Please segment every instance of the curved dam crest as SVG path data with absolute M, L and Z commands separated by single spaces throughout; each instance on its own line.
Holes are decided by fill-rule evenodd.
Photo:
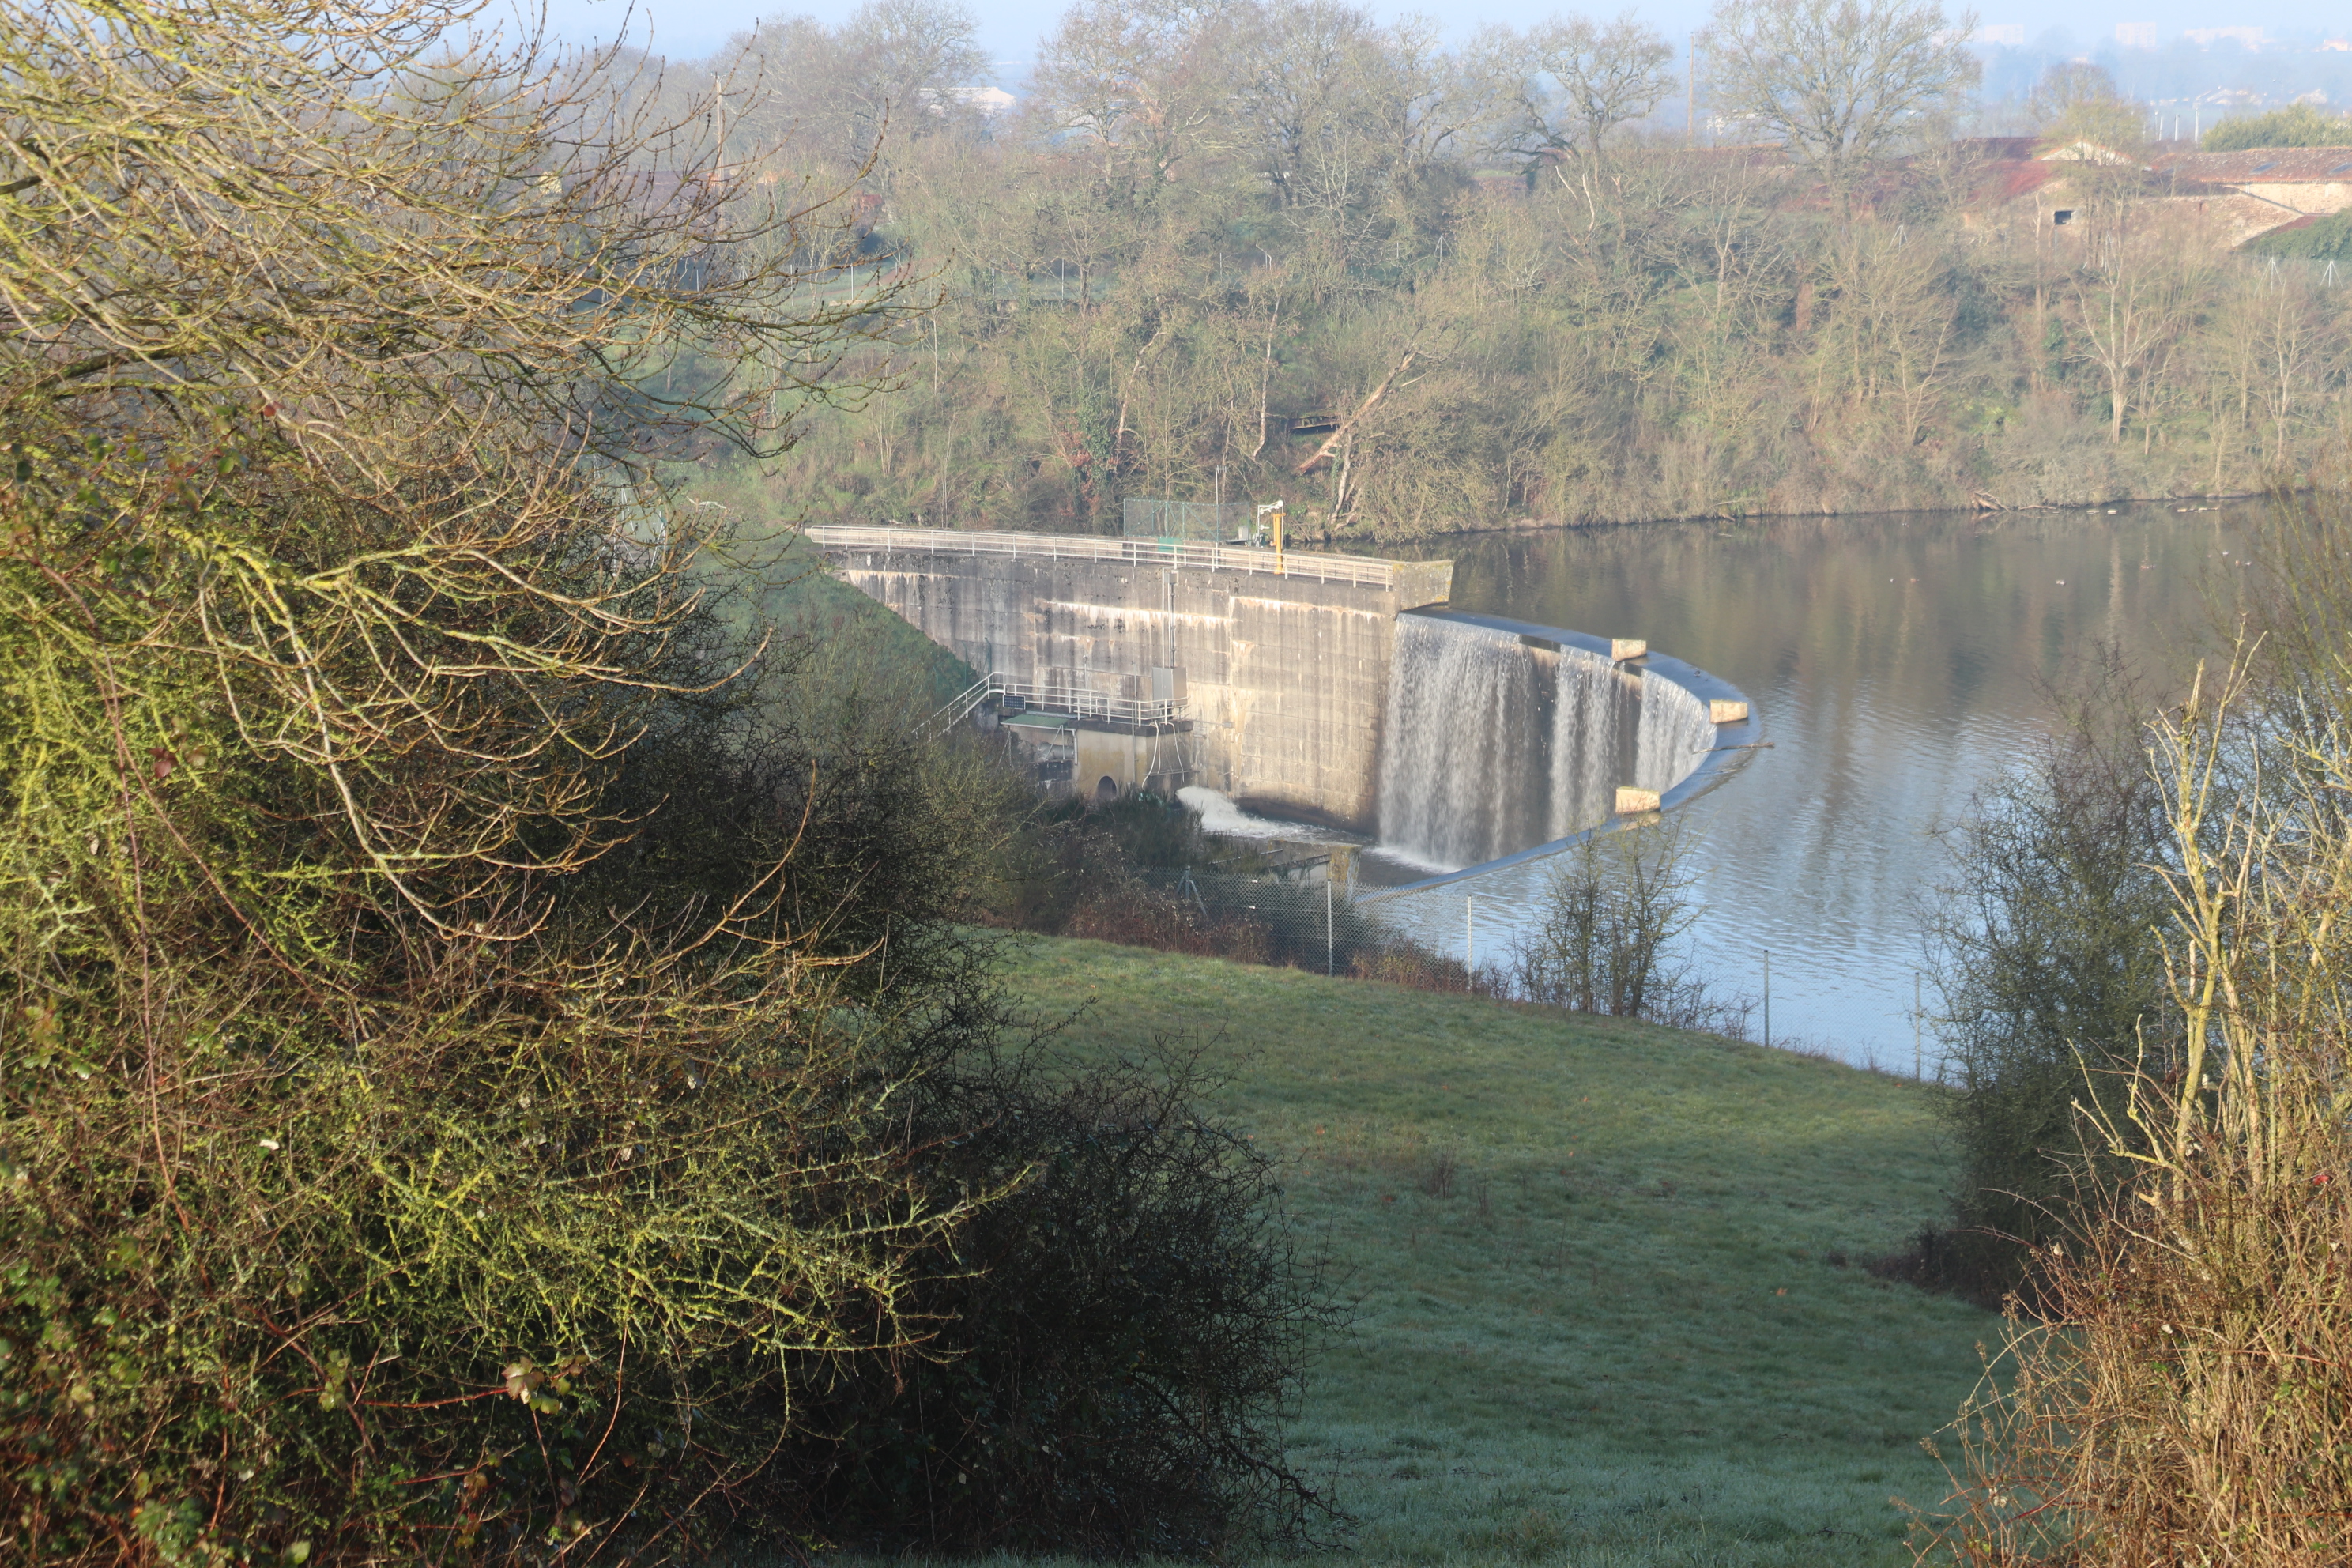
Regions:
M 1410 863 L 1449 873 L 1569 837 L 1610 820 L 1620 785 L 1663 795 L 1691 775 L 1717 743 L 1709 700 L 1670 677 L 1617 660 L 1606 647 L 1584 647 L 1576 634 L 1451 613 L 1418 612 L 1398 616 L 1380 773 L 1377 848 Z
M 1081 792 L 1206 785 L 1258 812 L 1338 826 L 1371 838 L 1375 856 L 1426 876 L 1400 892 L 1548 852 L 1615 817 L 1621 787 L 1641 789 L 1668 807 L 1720 780 L 1757 728 L 1742 694 L 1724 681 L 1664 654 L 1632 654 L 1596 636 L 1445 609 L 1451 563 L 1402 563 L 1200 542 L 934 530 L 819 527 L 806 531 L 840 578 L 893 610 L 984 676 L 959 711 L 992 704 L 1039 750 L 1039 782 Z

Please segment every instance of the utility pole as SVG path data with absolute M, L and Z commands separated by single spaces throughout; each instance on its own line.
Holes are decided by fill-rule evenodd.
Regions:
M 1770 1013 L 1770 950 L 1763 950 L 1763 1045 L 1769 1048 L 1771 1043 Z

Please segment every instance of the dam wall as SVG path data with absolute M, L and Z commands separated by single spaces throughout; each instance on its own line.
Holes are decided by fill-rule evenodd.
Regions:
M 1405 563 L 1203 542 L 896 528 L 814 527 L 806 531 L 842 580 L 888 607 L 981 673 L 1031 694 L 1040 706 L 1128 715 L 1125 725 L 1082 721 L 1076 762 L 1080 775 L 1114 747 L 1110 733 L 1124 729 L 1129 754 L 1140 757 L 1135 736 L 1149 729 L 1152 755 L 1129 763 L 1135 776 L 1207 784 L 1247 807 L 1374 835 L 1379 829 L 1380 763 L 1401 613 L 1448 600 L 1451 562 Z

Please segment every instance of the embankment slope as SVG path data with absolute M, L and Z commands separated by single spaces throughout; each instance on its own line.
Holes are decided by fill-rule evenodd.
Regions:
M 1193 1037 L 1229 1079 L 1216 1108 L 1289 1163 L 1293 1215 L 1327 1250 L 1355 1326 L 1325 1349 L 1293 1434 L 1297 1462 L 1338 1485 L 1366 1562 L 1774 1565 L 1910 1563 L 1893 1494 L 1932 1506 L 1943 1471 L 1921 1448 L 1977 1381 L 1979 1342 L 1997 1341 L 1998 1321 L 1961 1303 L 1877 1280 L 1859 1267 L 1939 1214 L 1949 1173 L 1925 1092 L 1906 1080 L 1705 1037 L 1443 994 L 1075 941 L 1022 938 L 1010 976 L 1043 1016 L 1073 1016 L 1063 1042 L 1079 1054 L 1117 1050 L 1158 1035 Z

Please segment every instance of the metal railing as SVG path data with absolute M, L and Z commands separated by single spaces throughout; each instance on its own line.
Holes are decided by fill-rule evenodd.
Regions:
M 1428 565 L 1345 555 L 1276 551 L 1212 542 L 907 528 L 816 526 L 804 531 L 810 541 L 827 552 L 880 551 L 1036 557 L 1117 563 L 1147 567 L 1248 571 L 1388 588 L 1396 587 L 1400 575 Z
M 1114 696 L 1060 682 L 1023 681 L 1003 672 L 992 672 L 939 710 L 922 728 L 925 734 L 936 733 L 959 723 L 986 700 L 1011 700 L 1021 708 L 1132 724 L 1166 723 L 1179 719 L 1185 705 L 1183 700 L 1138 700 Z

